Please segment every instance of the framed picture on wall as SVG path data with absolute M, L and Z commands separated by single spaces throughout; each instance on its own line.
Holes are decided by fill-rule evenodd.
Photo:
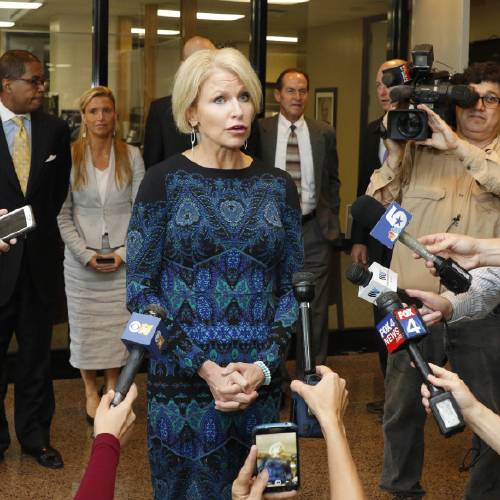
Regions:
M 279 113 L 280 108 L 274 97 L 275 83 L 268 82 L 265 86 L 265 118 L 271 117 Z
M 319 88 L 315 89 L 315 117 L 317 120 L 325 122 L 334 127 L 336 127 L 336 114 L 337 92 L 337 87 L 330 87 L 328 88 Z

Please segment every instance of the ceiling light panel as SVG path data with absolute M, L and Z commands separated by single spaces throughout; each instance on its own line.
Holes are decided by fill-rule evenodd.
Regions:
M 0 9 L 12 9 L 16 10 L 21 9 L 36 9 L 40 8 L 43 4 L 40 2 L 26 2 L 6 1 L 0 1 Z

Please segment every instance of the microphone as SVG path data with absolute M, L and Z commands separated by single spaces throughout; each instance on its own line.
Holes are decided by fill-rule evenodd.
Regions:
M 391 88 L 389 95 L 392 102 L 398 102 L 409 99 L 413 96 L 413 87 L 405 85 L 398 85 Z
M 152 304 L 147 307 L 147 314 L 133 313 L 126 327 L 122 336 L 122 340 L 129 350 L 130 354 L 126 364 L 123 368 L 121 372 L 115 388 L 115 394 L 112 402 L 112 406 L 116 406 L 122 402 L 129 390 L 139 369 L 146 352 L 149 352 L 150 356 L 155 358 L 159 358 L 165 338 L 159 329 L 161 321 L 165 321 L 166 317 L 165 310 L 160 306 L 156 304 Z
M 432 254 L 421 244 L 410 235 L 403 230 L 399 232 L 390 230 L 391 237 L 396 238 L 403 244 L 425 260 L 433 262 L 438 275 L 443 286 L 456 294 L 463 293 L 469 289 L 472 279 L 470 274 L 451 258 L 446 259 Z M 358 221 L 364 228 L 372 230 L 369 234 L 385 245 L 391 247 L 382 239 L 373 233 L 373 229 L 380 221 L 393 226 L 394 222 L 394 216 L 400 212 L 392 213 L 398 205 L 394 203 L 385 211 L 383 205 L 374 198 L 364 194 L 356 199 L 351 208 L 351 213 L 354 219 Z M 406 215 L 402 211 L 401 215 Z
M 450 86 L 449 96 L 454 103 L 463 108 L 469 108 L 475 106 L 480 97 L 478 93 L 466 85 L 460 84 Z
M 394 352 L 405 348 L 431 394 L 429 401 L 432 412 L 442 434 L 447 437 L 464 430 L 465 424 L 460 410 L 451 392 L 442 390 L 430 383 L 427 377 L 432 372 L 428 364 L 424 359 L 416 343 L 419 340 L 429 333 L 421 317 L 414 306 L 404 307 L 398 294 L 394 292 L 387 292 L 380 295 L 377 299 L 377 307 L 387 316 L 376 326 L 390 353 Z
M 422 303 L 419 299 L 410 297 L 404 290 L 397 287 L 397 273 L 383 266 L 374 261 L 367 270 L 361 263 L 352 263 L 346 272 L 346 278 L 354 284 L 359 286 L 358 297 L 371 303 L 376 304 L 376 300 L 379 295 L 385 292 L 392 291 L 396 291 L 403 301 L 408 304 L 414 304 L 418 308 L 422 307 Z
M 315 290 L 314 275 L 309 272 L 298 272 L 293 274 L 292 279 L 292 284 L 295 298 L 299 304 L 299 313 L 301 324 L 303 337 L 304 357 L 304 383 L 311 385 L 315 385 L 320 381 L 320 377 L 315 373 L 315 364 L 312 355 L 310 345 L 310 339 L 312 334 L 311 313 L 310 304 L 314 298 L 315 294 Z M 291 412 L 291 416 L 290 420 L 297 425 L 297 432 L 300 437 L 322 437 L 323 435 L 319 423 L 307 406 L 304 400 L 298 394 L 294 393 L 292 397 Z

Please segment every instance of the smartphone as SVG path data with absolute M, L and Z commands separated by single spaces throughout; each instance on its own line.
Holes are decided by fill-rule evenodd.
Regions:
M 25 206 L 12 211 L 0 217 L 0 239 L 7 242 L 11 239 L 21 235 L 35 228 L 36 226 L 35 220 L 32 209 L 30 205 Z
M 269 476 L 268 483 L 265 490 L 268 493 L 295 490 L 299 488 L 300 483 L 299 464 L 299 451 L 297 433 L 297 426 L 290 422 L 280 423 L 263 424 L 255 427 L 253 433 L 254 443 L 257 447 L 257 473 L 261 472 L 263 468 L 267 469 Z
M 115 260 L 114 258 L 110 257 L 97 257 L 96 259 L 96 263 L 99 264 L 105 265 L 106 264 L 114 264 Z

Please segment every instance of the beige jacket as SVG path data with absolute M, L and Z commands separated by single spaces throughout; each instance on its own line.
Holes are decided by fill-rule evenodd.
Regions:
M 412 214 L 413 218 L 407 228 L 407 232 L 417 238 L 427 234 L 442 232 L 450 232 L 469 235 L 475 237 L 500 237 L 500 135 L 495 140 L 483 150 L 475 146 L 468 144 L 466 157 L 462 159 L 458 158 L 454 152 L 442 151 L 409 143 L 406 148 L 403 160 L 396 168 L 390 168 L 387 161 L 373 173 L 366 193 L 376 198 L 385 205 L 395 201 Z M 402 288 L 415 288 L 437 292 L 441 291 L 438 277 L 434 278 L 425 267 L 422 261 L 415 261 L 410 250 L 400 243 L 396 243 L 390 268 L 398 273 L 398 286 Z

